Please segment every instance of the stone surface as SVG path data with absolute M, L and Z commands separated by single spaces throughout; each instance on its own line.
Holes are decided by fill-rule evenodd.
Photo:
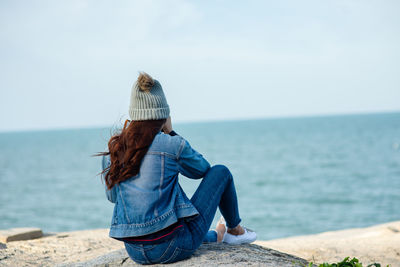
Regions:
M 400 267 L 400 221 L 366 228 L 345 230 L 269 241 L 257 241 L 255 243 L 275 250 L 266 249 L 253 245 L 235 247 L 212 245 L 202 246 L 191 259 L 174 264 L 173 266 L 187 266 L 195 264 L 205 266 L 210 265 L 241 266 L 245 265 L 256 266 L 274 266 L 269 263 L 269 257 L 276 252 L 276 259 L 286 259 L 282 255 L 286 253 L 318 263 L 327 262 L 331 263 L 343 260 L 346 256 L 359 258 L 364 266 L 377 261 L 384 266 L 389 263 L 391 267 Z M 0 243 L 0 266 L 54 266 L 58 265 L 75 266 L 107 266 L 127 266 L 135 264 L 128 257 L 123 249 L 123 243 L 108 237 L 108 229 L 96 229 L 90 230 L 49 234 L 45 235 L 41 238 L 31 240 L 10 242 L 5 244 Z M 289 260 L 284 263 L 291 267 Z M 273 250 L 284 252 L 279 253 Z
M 7 242 L 24 240 L 28 240 L 38 238 L 43 236 L 43 233 L 41 229 L 37 228 L 10 228 L 12 229 L 2 230 L 0 232 L 0 242 L 6 243 Z
M 124 248 L 123 243 L 108 237 L 108 229 L 96 229 L 70 232 L 65 232 L 54 234 L 46 234 L 41 238 L 31 240 L 10 242 L 6 244 L 6 249 L 0 249 L 0 266 L 52 266 L 63 263 L 72 262 L 87 261 L 110 252 Z
M 211 266 L 250 266 L 293 267 L 297 266 L 302 267 L 308 264 L 308 262 L 300 258 L 256 245 L 247 245 L 233 246 L 225 244 L 203 244 L 194 254 L 191 258 L 171 264 L 167 266 L 196 266 L 200 267 Z M 124 249 L 118 250 L 85 262 L 74 263 L 57 265 L 57 267 L 90 267 L 94 266 L 99 267 L 119 267 L 140 266 L 131 260 Z M 161 264 L 151 265 L 154 266 L 165 266 Z
M 366 266 L 372 263 L 379 263 L 383 266 L 400 267 L 400 221 L 396 221 L 370 227 L 349 229 L 336 231 L 326 232 L 318 234 L 285 238 L 268 241 L 256 241 L 257 244 L 271 248 L 303 258 L 307 260 L 319 263 L 327 262 L 331 263 L 340 261 L 347 257 L 356 257 Z
M 41 238 L 32 240 L 10 242 L 6 244 L 6 248 L 0 250 L 0 266 L 101 266 L 138 266 L 127 256 L 123 243 L 108 237 L 108 229 L 98 229 L 96 230 L 90 230 L 59 233 L 45 236 Z M 224 244 L 203 244 L 191 258 L 168 266 L 241 266 L 245 265 L 254 266 L 303 266 L 304 260 L 284 253 L 254 245 L 250 245 L 232 246 Z

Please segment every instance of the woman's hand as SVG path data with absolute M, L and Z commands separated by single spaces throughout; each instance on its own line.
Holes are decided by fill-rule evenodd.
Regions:
M 171 117 L 169 116 L 166 120 L 162 129 L 165 134 L 169 134 L 172 130 L 172 128 Z

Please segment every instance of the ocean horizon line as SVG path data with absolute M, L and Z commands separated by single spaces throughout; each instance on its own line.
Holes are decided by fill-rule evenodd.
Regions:
M 205 124 L 220 123 L 254 121 L 275 120 L 288 119 L 306 119 L 321 118 L 344 117 L 358 116 L 385 115 L 391 115 L 400 114 L 400 110 L 395 110 L 391 111 L 374 111 L 342 113 L 330 113 L 308 114 L 273 116 L 262 116 L 258 117 L 238 118 L 214 119 L 204 119 L 189 121 L 185 120 L 172 122 L 176 125 Z M 12 129 L 0 130 L 0 134 L 20 133 L 35 132 L 42 132 L 65 131 L 83 130 L 98 129 L 104 129 L 108 128 L 112 129 L 123 124 L 122 119 L 120 124 L 117 122 L 111 125 L 102 125 L 80 126 L 53 127 L 45 128 L 47 127 L 39 128 L 30 128 Z

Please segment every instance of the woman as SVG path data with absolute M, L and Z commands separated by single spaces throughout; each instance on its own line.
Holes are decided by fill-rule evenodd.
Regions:
M 108 145 L 109 152 L 100 153 L 103 157 L 103 177 L 105 181 L 107 199 L 115 203 L 109 237 L 123 241 L 130 257 L 136 262 L 142 264 L 171 263 L 190 257 L 202 242 L 224 242 L 232 244 L 250 243 L 256 239 L 256 233 L 241 226 L 235 187 L 231 173 L 225 166 L 219 165 L 211 167 L 201 154 L 192 149 L 188 142 L 173 131 L 167 102 L 160 83 L 145 73 L 141 73 L 132 89 L 129 112 L 131 121 L 127 120 L 121 132 L 110 139 Z M 191 179 L 203 179 L 190 201 L 178 183 L 178 173 Z M 218 206 L 224 219 L 220 220 L 215 231 L 208 231 L 216 212 Z

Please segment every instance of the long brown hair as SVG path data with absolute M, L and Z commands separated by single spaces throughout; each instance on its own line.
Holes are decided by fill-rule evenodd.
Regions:
M 110 155 L 111 164 L 108 168 L 104 169 L 102 173 L 106 173 L 105 178 L 105 182 L 108 189 L 110 189 L 115 185 L 132 177 L 139 173 L 141 163 L 156 135 L 161 129 L 166 120 L 160 120 L 132 121 L 126 120 L 123 128 L 121 132 L 111 137 L 108 143 L 108 152 L 97 153 L 98 156 L 106 155 Z

